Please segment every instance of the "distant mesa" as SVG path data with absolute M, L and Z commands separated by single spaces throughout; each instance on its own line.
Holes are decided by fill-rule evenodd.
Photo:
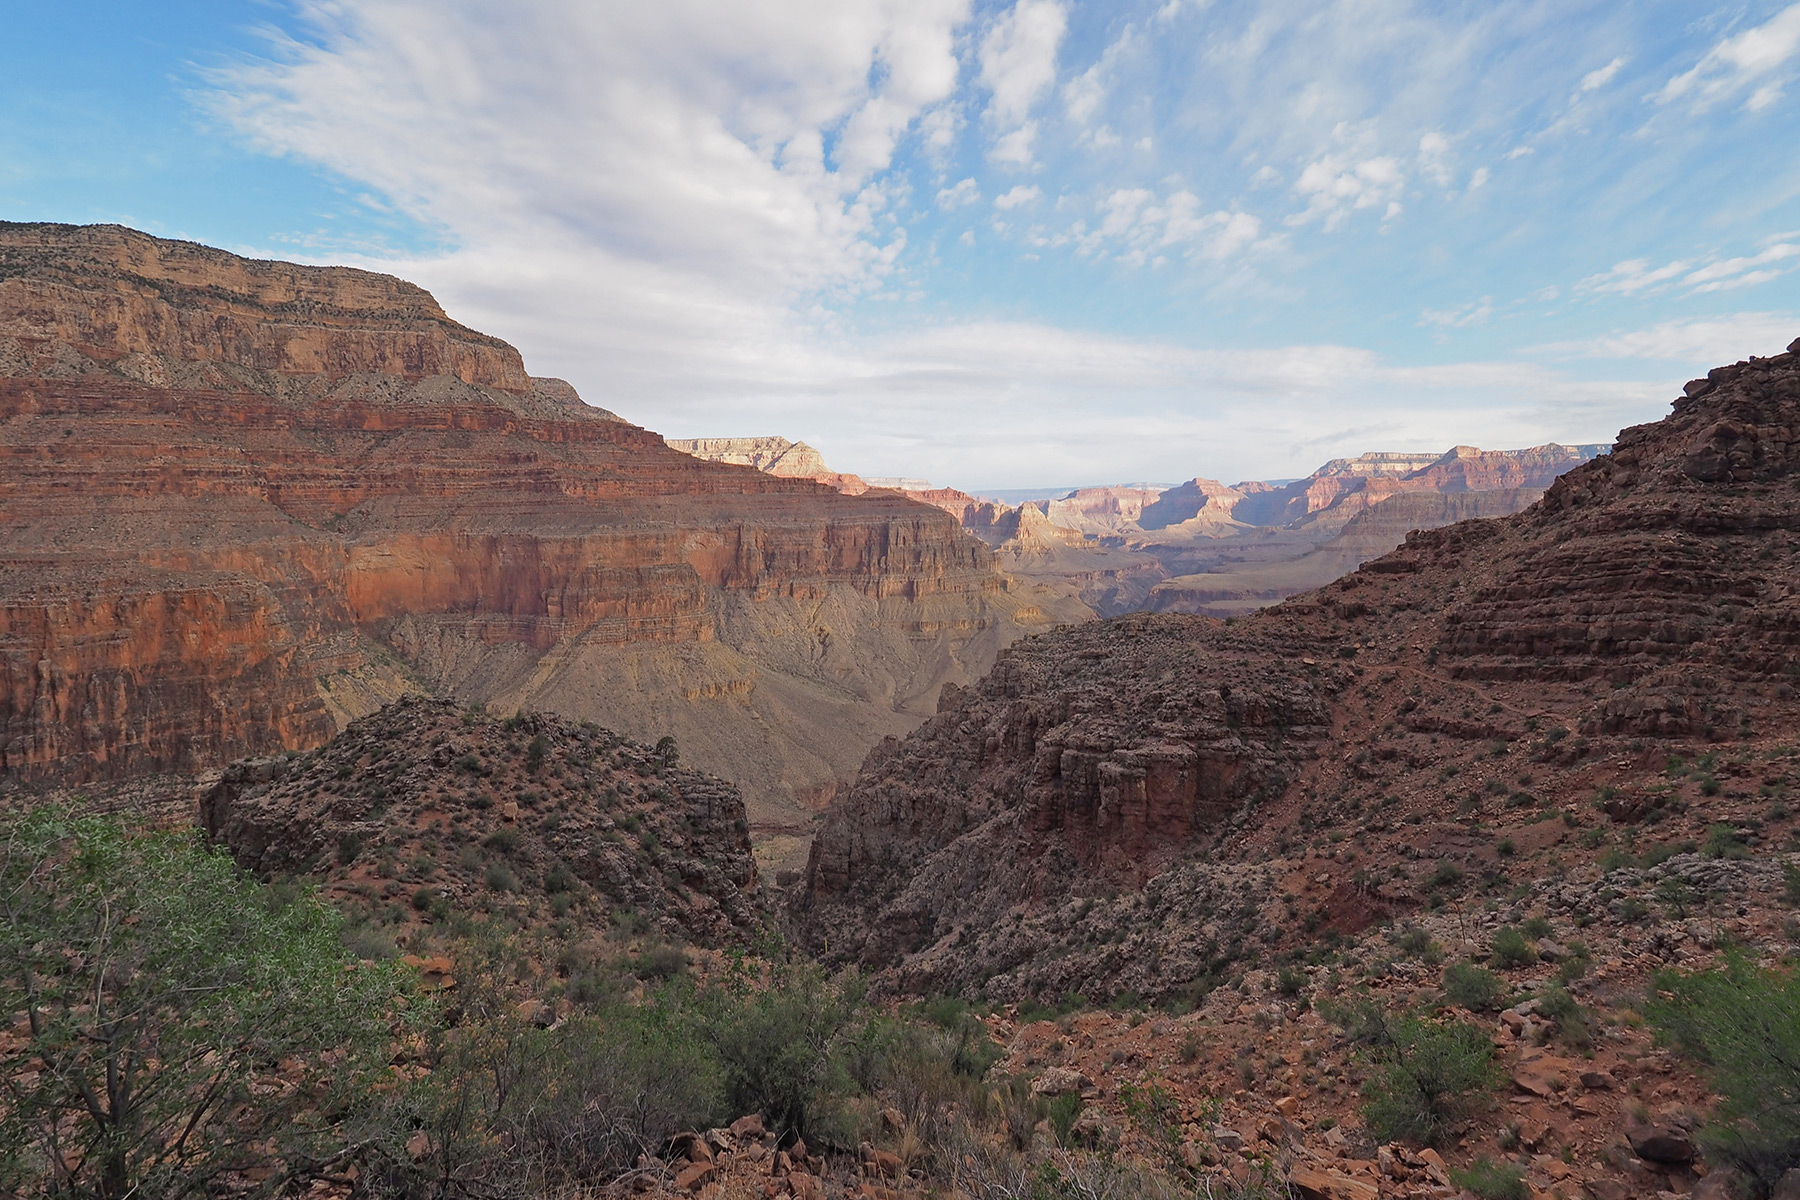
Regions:
M 1014 505 L 917 480 L 862 477 L 833 473 L 810 447 L 778 437 L 697 440 L 670 444 L 689 453 L 850 488 L 890 487 L 953 515 L 964 530 L 991 546 L 1007 575 L 1062 594 L 1106 616 L 1142 610 L 1237 616 L 1329 582 L 1401 543 L 1409 532 L 1473 518 L 1510 515 L 1535 502 L 1557 477 L 1607 451 L 1606 444 L 1556 445 L 1498 452 L 1460 445 L 1442 453 L 1378 452 L 1331 460 L 1303 479 L 1226 483 L 1200 477 L 1172 487 L 1144 484 L 1078 488 Z

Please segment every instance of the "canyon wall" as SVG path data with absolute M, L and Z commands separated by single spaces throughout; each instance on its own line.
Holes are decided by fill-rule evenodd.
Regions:
M 1660 804 L 1672 762 L 1791 755 L 1800 625 L 1800 340 L 1785 354 L 1721 369 L 1690 384 L 1666 420 L 1622 432 L 1613 451 L 1561 474 L 1521 513 L 1406 534 L 1403 545 L 1320 588 L 1230 622 L 1199 616 L 1134 614 L 1035 636 L 1012 647 L 975 687 L 946 692 L 934 719 L 874 752 L 817 835 L 796 917 L 814 949 L 877 971 L 882 986 L 1013 999 L 1083 994 L 1171 995 L 1201 978 L 1268 962 L 1281 926 L 1292 925 L 1303 892 L 1317 919 L 1347 932 L 1422 904 L 1436 860 L 1498 871 L 1511 850 L 1481 824 L 1521 805 L 1571 817 L 1529 833 L 1548 846 L 1616 792 L 1621 814 Z M 1452 506 L 1445 516 L 1507 488 L 1393 498 L 1344 524 L 1344 538 L 1394 504 Z M 1462 475 L 1463 451 L 1438 462 Z
M 538 708 L 596 720 L 648 741 L 674 731 L 687 760 L 741 784 L 754 821 L 797 829 L 880 736 L 902 732 L 930 712 L 939 686 L 978 677 L 1005 643 L 1049 618 L 1007 592 L 987 549 L 942 512 L 888 491 L 853 497 L 809 480 L 703 461 L 668 448 L 659 436 L 583 404 L 566 383 L 530 377 L 512 346 L 454 323 L 421 288 L 371 272 L 259 262 L 113 227 L 0 224 L 0 772 L 10 783 L 102 781 L 217 766 L 242 755 L 321 744 L 344 722 L 421 686 L 502 709 Z

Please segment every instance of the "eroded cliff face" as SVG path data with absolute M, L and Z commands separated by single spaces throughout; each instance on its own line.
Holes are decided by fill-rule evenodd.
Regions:
M 854 498 L 810 481 L 701 461 L 669 449 L 658 436 L 582 404 L 565 383 L 530 378 L 513 347 L 455 324 L 422 289 L 370 272 L 258 262 L 112 227 L 0 225 L 0 769 L 8 779 L 78 782 L 216 766 L 241 755 L 321 744 L 344 722 L 421 683 L 469 701 L 563 712 L 652 740 L 675 728 L 687 760 L 741 783 L 755 819 L 799 821 L 880 735 L 901 732 L 927 714 L 939 684 L 978 676 L 1001 646 L 1042 618 L 1008 596 L 986 549 L 941 512 L 887 492 Z
M 882 745 L 820 828 L 796 916 L 815 949 L 876 969 L 884 986 L 1014 999 L 1035 995 L 1173 994 L 1202 977 L 1267 962 L 1305 904 L 1343 933 L 1421 904 L 1438 862 L 1456 865 L 1456 877 L 1504 869 L 1504 849 L 1478 825 L 1522 805 L 1574 816 L 1617 792 L 1623 821 L 1661 801 L 1669 762 L 1716 754 L 1784 757 L 1800 712 L 1795 686 L 1800 640 L 1800 340 L 1786 354 L 1722 369 L 1692 384 L 1666 420 L 1623 432 L 1614 452 L 1566 472 L 1525 512 L 1410 534 L 1401 547 L 1326 586 L 1231 623 L 1201 617 L 1132 615 L 1023 640 L 975 687 L 946 694 L 940 713 L 904 740 Z M 1579 819 L 1520 831 L 1520 845 L 1548 848 Z M 1387 501 L 1479 504 L 1492 489 Z M 1385 503 L 1347 523 L 1379 520 Z

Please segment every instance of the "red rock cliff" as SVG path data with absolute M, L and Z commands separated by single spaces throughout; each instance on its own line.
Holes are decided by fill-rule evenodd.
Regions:
M 458 325 L 419 287 L 371 272 L 259 262 L 113 227 L 0 224 L 0 772 L 11 778 L 75 782 L 211 766 L 245 754 L 322 743 L 345 717 L 404 687 L 407 673 L 446 681 L 460 662 L 469 699 L 494 696 L 496 661 L 521 671 L 550 651 L 744 639 L 721 624 L 729 596 L 791 616 L 833 597 L 864 615 L 859 628 L 840 622 L 825 633 L 849 644 L 878 627 L 953 626 L 967 640 L 1003 621 L 988 551 L 941 512 L 890 493 L 852 498 L 812 482 L 700 461 L 668 449 L 659 436 L 579 403 L 565 384 L 530 378 L 513 347 Z M 920 673 L 960 644 L 953 637 L 921 649 Z M 557 695 L 540 690 L 522 697 L 554 709 Z

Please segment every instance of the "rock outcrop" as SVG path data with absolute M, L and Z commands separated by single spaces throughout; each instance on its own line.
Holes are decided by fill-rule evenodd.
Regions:
M 503 721 L 444 701 L 409 697 L 362 718 L 317 751 L 234 763 L 204 797 L 200 815 L 207 834 L 246 868 L 264 875 L 311 874 L 329 896 L 381 885 L 392 896 L 399 863 L 415 874 L 409 903 L 416 921 L 440 906 L 472 913 L 493 895 L 556 896 L 594 925 L 625 909 L 662 924 L 664 933 L 713 945 L 749 940 L 764 920 L 742 797 L 730 783 L 678 765 L 675 750 L 638 744 L 604 729 L 535 713 Z
M 1800 661 L 1800 341 L 1785 354 L 1722 369 L 1692 384 L 1666 420 L 1622 432 L 1614 452 L 1567 471 L 1524 513 L 1408 534 L 1404 545 L 1322 588 L 1230 623 L 1199 617 L 1134 615 L 1021 641 L 974 687 L 945 693 L 938 715 L 906 739 L 880 746 L 820 828 L 797 918 L 814 947 L 876 969 L 889 987 L 950 989 L 1002 999 L 1128 990 L 1152 997 L 1265 955 L 1297 934 L 1299 892 L 1319 893 L 1314 918 L 1347 932 L 1418 904 L 1426 890 L 1502 867 L 1515 848 L 1474 832 L 1521 804 L 1573 819 L 1520 830 L 1520 846 L 1552 845 L 1595 795 L 1661 795 L 1669 763 L 1708 758 L 1717 743 L 1780 757 L 1797 716 L 1794 665 Z M 1456 451 L 1433 463 L 1464 478 L 1471 455 Z M 1400 865 L 1422 857 L 1447 866 L 1414 874 Z M 1356 845 L 1332 848 L 1354 826 Z
M 531 707 L 599 721 L 649 741 L 673 732 L 692 761 L 740 782 L 759 821 L 798 824 L 875 742 L 928 716 L 939 685 L 978 676 L 1004 643 L 1047 618 L 1007 592 L 986 548 L 938 510 L 888 492 L 852 497 L 811 481 L 699 460 L 668 448 L 659 436 L 581 403 L 566 383 L 529 377 L 514 348 L 455 323 L 418 287 L 368 272 L 259 262 L 113 227 L 0 224 L 0 771 L 6 780 L 78 783 L 214 767 L 240 756 L 321 745 L 344 723 L 422 685 L 506 711 Z
M 706 461 L 748 466 L 778 477 L 811 479 L 851 495 L 859 495 L 869 490 L 869 485 L 857 476 L 831 471 L 817 450 L 803 442 L 795 444 L 782 437 L 766 436 L 738 438 L 705 438 L 666 441 L 671 448 Z

